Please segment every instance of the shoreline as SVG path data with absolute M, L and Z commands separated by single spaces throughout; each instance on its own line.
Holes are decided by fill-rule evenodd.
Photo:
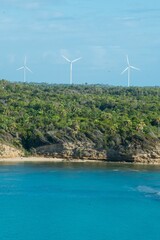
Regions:
M 28 157 L 21 157 L 5 158 L 0 158 L 0 163 L 4 162 L 8 163 L 7 162 L 20 163 L 31 162 L 43 162 L 45 163 L 50 162 L 54 162 L 52 163 L 57 162 L 107 162 L 104 160 L 98 160 L 82 159 L 71 159 L 59 158 L 47 157 L 35 156 L 37 157 L 33 156 L 34 157 L 30 156 Z
M 30 156 L 28 157 L 20 157 L 0 158 L 0 164 L 3 163 L 23 163 L 90 163 L 98 163 L 115 164 L 120 164 L 124 165 L 125 164 L 133 166 L 134 165 L 139 165 L 156 166 L 160 166 L 160 162 L 135 162 L 117 161 L 110 161 L 106 160 L 84 159 L 76 159 L 58 158 L 49 157 L 35 156 Z

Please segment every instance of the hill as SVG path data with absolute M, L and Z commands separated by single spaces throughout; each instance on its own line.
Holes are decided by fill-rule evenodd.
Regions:
M 24 152 L 39 155 L 68 158 L 97 159 L 101 159 L 113 161 L 148 162 L 156 162 L 160 160 L 160 87 L 132 87 L 128 88 L 120 87 L 113 87 L 97 85 L 57 85 L 26 83 L 12 83 L 1 79 L 0 84 L 0 143 L 15 147 Z

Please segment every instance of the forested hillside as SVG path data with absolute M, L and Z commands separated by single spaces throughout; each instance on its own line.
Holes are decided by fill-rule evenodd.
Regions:
M 102 150 L 117 149 L 121 146 L 127 147 L 134 143 L 143 148 L 146 144 L 159 142 L 160 136 L 160 87 L 145 87 L 141 88 L 135 87 L 126 88 L 122 87 L 111 87 L 100 85 L 71 85 L 59 85 L 16 83 L 11 83 L 2 79 L 0 82 L 0 141 L 4 143 L 8 143 L 29 151 L 45 145 L 62 144 L 67 142 L 72 143 L 79 142 L 92 143 L 95 149 Z

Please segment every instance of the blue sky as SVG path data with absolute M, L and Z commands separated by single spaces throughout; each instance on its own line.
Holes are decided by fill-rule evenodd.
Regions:
M 23 81 L 23 72 L 15 70 L 23 65 L 24 56 L 27 56 L 27 66 L 32 69 L 33 73 L 27 73 L 27 82 L 69 83 L 69 64 L 61 57 L 64 55 L 71 59 L 82 57 L 82 59 L 74 64 L 73 69 L 73 80 L 74 84 L 95 83 L 127 86 L 127 74 L 122 75 L 120 74 L 126 66 L 126 54 L 128 54 L 132 65 L 141 69 L 141 71 L 133 71 L 131 77 L 131 85 L 136 86 L 151 86 L 160 85 L 160 68 L 159 64 L 160 60 L 160 0 L 149 1 L 141 0 L 114 0 L 110 1 L 104 0 L 30 0 L 26 1 L 18 0 L 0 0 L 0 44 L 1 48 L 0 53 L 0 78 L 7 79 L 13 81 Z

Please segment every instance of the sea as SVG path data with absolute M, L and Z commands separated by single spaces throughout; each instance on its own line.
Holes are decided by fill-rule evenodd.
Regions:
M 73 163 L 31 163 L 9 164 L 0 164 L 0 240 L 136 240 L 160 240 L 160 167 L 156 166 L 134 165 L 126 164 L 88 163 Z

